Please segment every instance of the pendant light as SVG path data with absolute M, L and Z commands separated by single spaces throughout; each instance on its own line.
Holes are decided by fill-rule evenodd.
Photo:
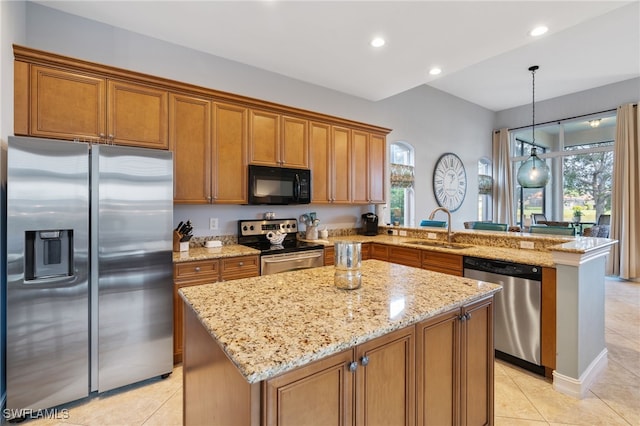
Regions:
M 550 179 L 550 170 L 546 162 L 537 156 L 537 149 L 535 143 L 535 71 L 539 69 L 539 66 L 535 65 L 528 68 L 532 75 L 532 143 L 531 154 L 529 158 L 521 164 L 517 174 L 518 183 L 524 188 L 541 188 L 545 186 Z

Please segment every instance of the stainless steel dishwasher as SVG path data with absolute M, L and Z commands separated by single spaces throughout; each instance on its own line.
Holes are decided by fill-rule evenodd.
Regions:
M 540 374 L 544 374 L 544 369 L 541 365 L 541 288 L 542 268 L 537 266 L 471 257 L 464 257 L 464 276 L 474 279 L 501 284 L 504 289 L 495 296 L 494 338 L 496 357 L 503 359 Z

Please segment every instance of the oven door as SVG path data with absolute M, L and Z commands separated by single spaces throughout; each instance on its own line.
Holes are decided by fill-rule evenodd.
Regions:
M 261 256 L 261 275 L 268 275 L 277 273 L 297 270 L 324 266 L 324 250 L 322 249 L 299 252 L 287 253 L 268 255 Z

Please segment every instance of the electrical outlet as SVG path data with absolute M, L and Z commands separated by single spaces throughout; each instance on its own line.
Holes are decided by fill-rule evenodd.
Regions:
M 217 230 L 218 228 L 218 218 L 210 218 L 209 230 Z
M 530 241 L 521 241 L 520 244 L 520 248 L 523 249 L 534 249 L 534 242 Z
M 392 235 L 398 235 L 398 230 L 395 230 L 395 229 L 391 231 L 392 233 Z
M 437 237 L 436 233 L 428 233 L 427 236 L 428 239 L 437 239 Z
M 407 236 L 407 231 L 405 230 L 399 230 L 398 233 L 399 231 L 399 236 Z

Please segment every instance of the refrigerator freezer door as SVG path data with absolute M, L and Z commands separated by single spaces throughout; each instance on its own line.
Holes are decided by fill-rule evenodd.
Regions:
M 98 238 L 93 237 L 92 262 L 97 262 L 98 280 L 98 322 L 97 339 L 98 363 L 97 391 L 101 392 L 170 372 L 173 367 L 172 344 L 172 287 L 173 169 L 171 153 L 166 151 L 114 146 L 92 147 L 92 186 L 92 210 L 92 228 L 96 227 Z M 92 376 L 92 390 L 95 389 L 96 378 Z
M 7 410 L 43 409 L 87 396 L 89 391 L 89 310 L 88 278 L 89 196 L 88 149 L 87 145 L 59 141 L 9 137 L 7 163 L 7 326 L 6 334 Z M 29 273 L 25 252 L 33 250 L 30 262 L 33 273 Z M 47 244 L 35 244 L 33 236 L 37 233 Z

